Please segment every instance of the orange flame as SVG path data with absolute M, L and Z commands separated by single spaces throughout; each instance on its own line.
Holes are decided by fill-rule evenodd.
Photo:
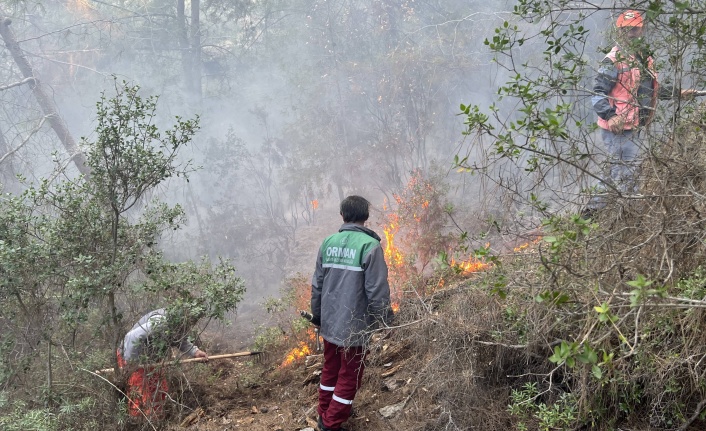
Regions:
M 400 227 L 396 223 L 396 215 L 390 215 L 390 222 L 383 230 L 386 241 L 386 244 L 384 250 L 385 259 L 388 265 L 393 267 L 397 267 L 401 266 L 404 260 L 403 256 L 399 249 L 394 245 L 394 237 Z
M 462 275 L 469 275 L 473 273 L 488 269 L 490 266 L 490 264 L 481 261 L 474 258 L 470 258 L 465 261 L 457 262 L 452 257 L 450 264 L 451 267 L 460 269 Z
M 291 350 L 287 355 L 281 365 L 281 366 L 285 367 L 291 365 L 297 360 L 301 358 L 305 357 L 311 354 L 311 350 L 305 341 L 301 341 L 298 346 Z
M 541 237 L 539 237 L 534 240 L 530 242 L 525 243 L 513 248 L 513 251 L 517 253 L 522 251 L 526 249 L 530 246 L 538 243 L 541 241 Z
M 311 202 L 313 211 L 314 210 L 317 210 L 319 206 L 319 204 L 318 200 L 312 200 Z

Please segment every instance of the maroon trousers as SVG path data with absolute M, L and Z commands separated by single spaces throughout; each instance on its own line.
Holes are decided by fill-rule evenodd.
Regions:
M 348 420 L 352 408 L 352 404 L 363 377 L 365 352 L 362 346 L 344 348 L 324 340 L 324 360 L 320 383 L 318 412 L 324 426 L 333 430 L 339 429 L 344 422 Z

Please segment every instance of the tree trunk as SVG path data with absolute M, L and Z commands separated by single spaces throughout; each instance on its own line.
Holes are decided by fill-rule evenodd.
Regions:
M 335 20 L 332 14 L 330 2 L 327 2 L 327 16 L 329 37 L 329 41 L 331 45 L 331 49 L 333 62 L 333 70 L 334 82 L 336 86 L 336 93 L 338 100 L 338 111 L 336 117 L 337 132 L 339 132 L 343 143 L 343 148 L 350 149 L 347 128 L 347 121 L 345 121 L 345 113 L 346 105 L 343 100 L 340 82 L 340 74 L 338 53 L 336 47 L 336 34 L 333 28 Z M 344 192 L 343 188 L 351 185 L 343 179 L 349 175 L 337 175 L 334 179 L 339 195 L 341 202 L 344 198 Z M 344 170 L 350 169 L 349 163 L 345 163 L 340 167 Z
M 192 61 L 191 59 L 189 42 L 185 12 L 185 0 L 177 0 L 177 16 L 178 38 L 181 56 L 183 75 L 184 88 L 187 94 L 191 95 L 194 91 L 193 87 L 192 68 Z
M 42 110 L 46 116 L 48 121 L 69 154 L 71 159 L 75 164 L 80 172 L 85 175 L 90 175 L 90 170 L 86 163 L 85 155 L 81 152 L 63 120 L 59 115 L 56 108 L 44 86 L 34 72 L 30 64 L 24 55 L 10 27 L 11 19 L 4 17 L 0 23 L 0 35 L 4 41 L 14 60 L 24 77 L 33 79 L 32 88 L 34 94 Z
M 200 0 L 191 0 L 191 46 L 192 58 L 191 69 L 193 84 L 194 96 L 199 107 L 202 100 L 202 87 L 201 64 L 201 49 L 200 26 Z

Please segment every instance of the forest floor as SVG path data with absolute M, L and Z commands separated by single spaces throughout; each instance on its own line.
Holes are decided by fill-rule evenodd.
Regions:
M 485 293 L 477 289 L 468 289 L 466 283 L 457 283 L 428 298 L 422 309 L 411 304 L 401 308 L 396 328 L 375 335 L 369 349 L 362 385 L 354 401 L 354 413 L 344 426 L 349 431 L 378 430 L 401 430 L 410 431 L 476 429 L 482 430 L 543 429 L 580 429 L 642 431 L 664 429 L 649 426 L 643 414 L 611 423 L 586 425 L 571 428 L 557 425 L 551 428 L 541 427 L 538 415 L 514 415 L 508 407 L 512 401 L 511 391 L 532 382 L 545 383 L 549 376 L 554 376 L 551 389 L 562 395 L 568 386 L 561 376 L 551 374 L 552 364 L 547 358 L 551 350 L 539 347 L 527 354 L 527 350 L 496 342 L 492 331 L 500 326 L 505 310 L 499 301 L 489 301 Z M 310 339 L 308 345 L 311 352 L 288 362 L 300 342 L 291 338 L 268 348 L 260 355 L 184 364 L 169 373 L 170 401 L 165 422 L 150 423 L 143 420 L 126 426 L 123 431 L 187 430 L 192 431 L 316 431 L 318 387 L 323 358 Z M 704 430 L 704 421 L 698 420 L 684 426 L 683 430 Z M 220 351 L 214 343 L 207 351 L 212 355 L 234 352 Z M 542 406 L 547 397 L 531 405 Z
M 252 431 L 288 431 L 316 429 L 319 378 L 323 357 L 316 351 L 315 343 L 311 338 L 307 343 L 311 352 L 285 365 L 285 361 L 298 344 L 295 340 L 266 348 L 264 354 L 257 357 L 245 357 L 185 365 L 170 377 L 170 393 L 176 400 L 170 410 L 166 423 L 149 425 L 142 421 L 127 427 L 129 431 L 161 429 L 172 430 L 207 431 L 247 430 Z M 410 429 L 428 406 L 415 405 L 416 397 L 409 396 L 417 389 L 410 389 L 412 377 L 420 365 L 410 361 L 415 355 L 408 341 L 396 336 L 394 329 L 383 338 L 373 337 L 366 363 L 362 386 L 355 399 L 353 415 L 343 427 L 352 431 Z M 248 350 L 254 343 L 255 326 L 249 322 L 266 313 L 251 301 L 252 305 L 238 310 L 237 334 L 212 333 L 204 339 L 206 350 L 212 355 Z M 298 249 L 313 251 L 309 254 L 303 253 L 289 268 L 291 273 L 304 273 L 315 261 L 318 244 L 327 232 L 336 231 L 338 223 L 311 227 L 298 234 Z M 408 418 L 411 426 L 406 426 L 401 402 L 407 410 L 414 407 L 415 413 Z
M 191 408 L 191 414 L 183 413 L 170 418 L 164 429 L 174 430 L 215 431 L 246 429 L 252 431 L 286 431 L 316 429 L 317 392 L 323 356 L 315 354 L 300 358 L 289 364 L 283 365 L 277 355 L 270 353 L 255 361 L 244 359 L 227 359 L 191 366 L 199 369 L 185 370 L 196 406 Z M 379 341 L 375 347 L 378 352 L 370 354 L 362 386 L 356 397 L 353 415 L 344 426 L 351 431 L 409 429 L 404 424 L 404 414 L 399 412 L 408 404 L 410 391 L 407 385 L 413 370 L 405 370 L 404 365 L 413 353 L 401 348 Z M 138 423 L 134 429 L 152 429 L 149 425 Z

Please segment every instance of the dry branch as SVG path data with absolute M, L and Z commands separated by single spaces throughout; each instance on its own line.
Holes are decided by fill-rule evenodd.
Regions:
M 197 421 L 201 417 L 205 416 L 205 412 L 202 407 L 198 407 L 197 409 L 190 414 L 180 423 L 180 427 L 185 428 L 191 425 Z
M 398 365 L 391 368 L 387 371 L 380 374 L 381 377 L 384 378 L 389 377 L 393 375 L 398 371 L 403 368 L 403 365 L 405 364 L 398 364 Z
M 70 133 L 66 124 L 59 115 L 56 108 L 45 87 L 37 77 L 29 62 L 22 51 L 10 27 L 11 19 L 5 17 L 0 20 L 0 35 L 18 67 L 25 78 L 22 83 L 26 81 L 31 80 L 30 84 L 33 92 L 44 114 L 53 129 L 64 146 L 70 157 L 77 167 L 80 173 L 88 175 L 90 170 L 86 163 L 85 155 L 80 150 L 73 137 Z
M 706 400 L 702 400 L 698 405 L 694 413 L 684 424 L 679 427 L 676 431 L 684 431 L 689 428 L 689 427 L 699 416 L 703 410 L 706 405 Z
M 15 87 L 18 86 L 29 83 L 35 83 L 35 79 L 33 77 L 29 77 L 20 81 L 0 87 L 0 91 L 4 91 Z
M 44 116 L 41 120 L 38 126 L 31 131 L 28 136 L 24 139 L 22 143 L 15 148 L 11 150 L 3 148 L 0 145 L 0 150 L 7 151 L 4 155 L 0 156 L 0 164 L 2 164 L 5 160 L 7 158 L 16 152 L 24 146 L 34 134 L 40 130 L 46 119 Z M 4 144 L 4 139 L 3 142 Z

